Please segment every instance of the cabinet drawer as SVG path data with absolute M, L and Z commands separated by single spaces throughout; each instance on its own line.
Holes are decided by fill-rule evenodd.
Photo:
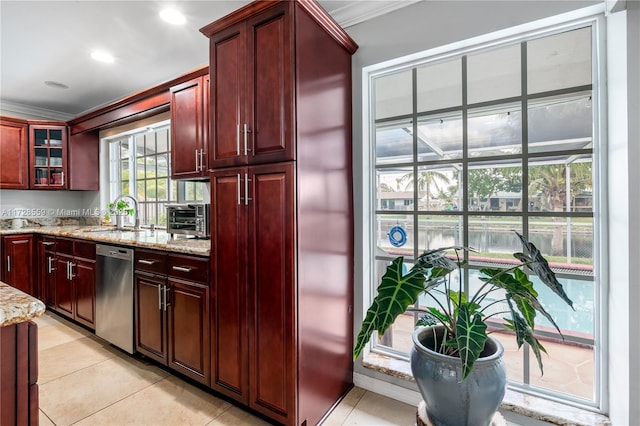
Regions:
M 72 256 L 74 252 L 73 247 L 74 240 L 65 238 L 56 238 L 56 252 L 59 253 L 66 254 Z
M 158 251 L 139 249 L 135 249 L 134 260 L 135 258 L 135 270 L 150 272 L 155 274 L 166 275 L 167 271 L 167 253 Z
M 74 255 L 85 259 L 94 260 L 96 259 L 96 247 L 95 243 L 79 240 L 74 240 Z
M 209 285 L 208 275 L 209 263 L 208 258 L 203 258 L 191 256 L 174 254 L 169 254 L 168 271 L 169 276 L 198 282 Z

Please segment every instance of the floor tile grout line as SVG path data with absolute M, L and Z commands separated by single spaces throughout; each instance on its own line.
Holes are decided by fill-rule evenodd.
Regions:
M 113 356 L 109 358 L 106 358 L 89 365 L 87 365 L 76 370 L 66 373 L 62 375 L 49 380 L 45 382 L 40 382 L 40 380 L 38 380 L 38 385 L 40 386 L 49 384 L 57 380 L 68 376 L 100 364 L 118 357 L 117 356 L 116 354 L 112 354 Z
M 353 412 L 357 406 L 362 400 L 367 393 L 369 391 L 365 390 L 362 394 L 352 406 L 350 410 L 348 412 L 341 424 L 343 426 L 347 425 L 347 421 L 349 417 Z

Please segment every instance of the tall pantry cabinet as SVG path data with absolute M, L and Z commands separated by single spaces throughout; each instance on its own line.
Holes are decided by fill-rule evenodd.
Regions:
M 352 386 L 353 302 L 353 227 L 351 149 L 351 57 L 358 45 L 312 0 L 256 1 L 201 29 L 210 40 L 210 72 L 211 84 L 209 165 L 211 188 L 212 387 L 285 425 L 315 425 Z

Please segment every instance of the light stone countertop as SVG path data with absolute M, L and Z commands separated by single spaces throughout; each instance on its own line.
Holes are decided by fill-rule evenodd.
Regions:
M 43 302 L 1 281 L 0 282 L 0 327 L 6 326 L 28 321 L 45 313 L 45 306 Z
M 153 249 L 209 257 L 211 244 L 210 240 L 180 237 L 172 239 L 170 234 L 163 230 L 156 230 L 144 229 L 140 231 L 117 231 L 114 226 L 41 226 L 16 229 L 6 229 L 0 230 L 0 235 L 38 234 L 74 238 L 103 243 Z

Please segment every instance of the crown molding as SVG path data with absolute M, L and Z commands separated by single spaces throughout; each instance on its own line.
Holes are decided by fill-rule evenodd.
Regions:
M 61 121 L 65 122 L 71 120 L 74 116 L 70 114 L 60 112 L 48 109 L 25 105 L 4 100 L 0 100 L 0 110 L 4 115 L 8 112 L 19 114 L 20 118 L 31 119 L 39 119 Z
M 424 0 L 392 0 L 390 1 L 355 1 L 331 11 L 331 15 L 338 23 L 341 27 L 346 28 L 366 21 Z

